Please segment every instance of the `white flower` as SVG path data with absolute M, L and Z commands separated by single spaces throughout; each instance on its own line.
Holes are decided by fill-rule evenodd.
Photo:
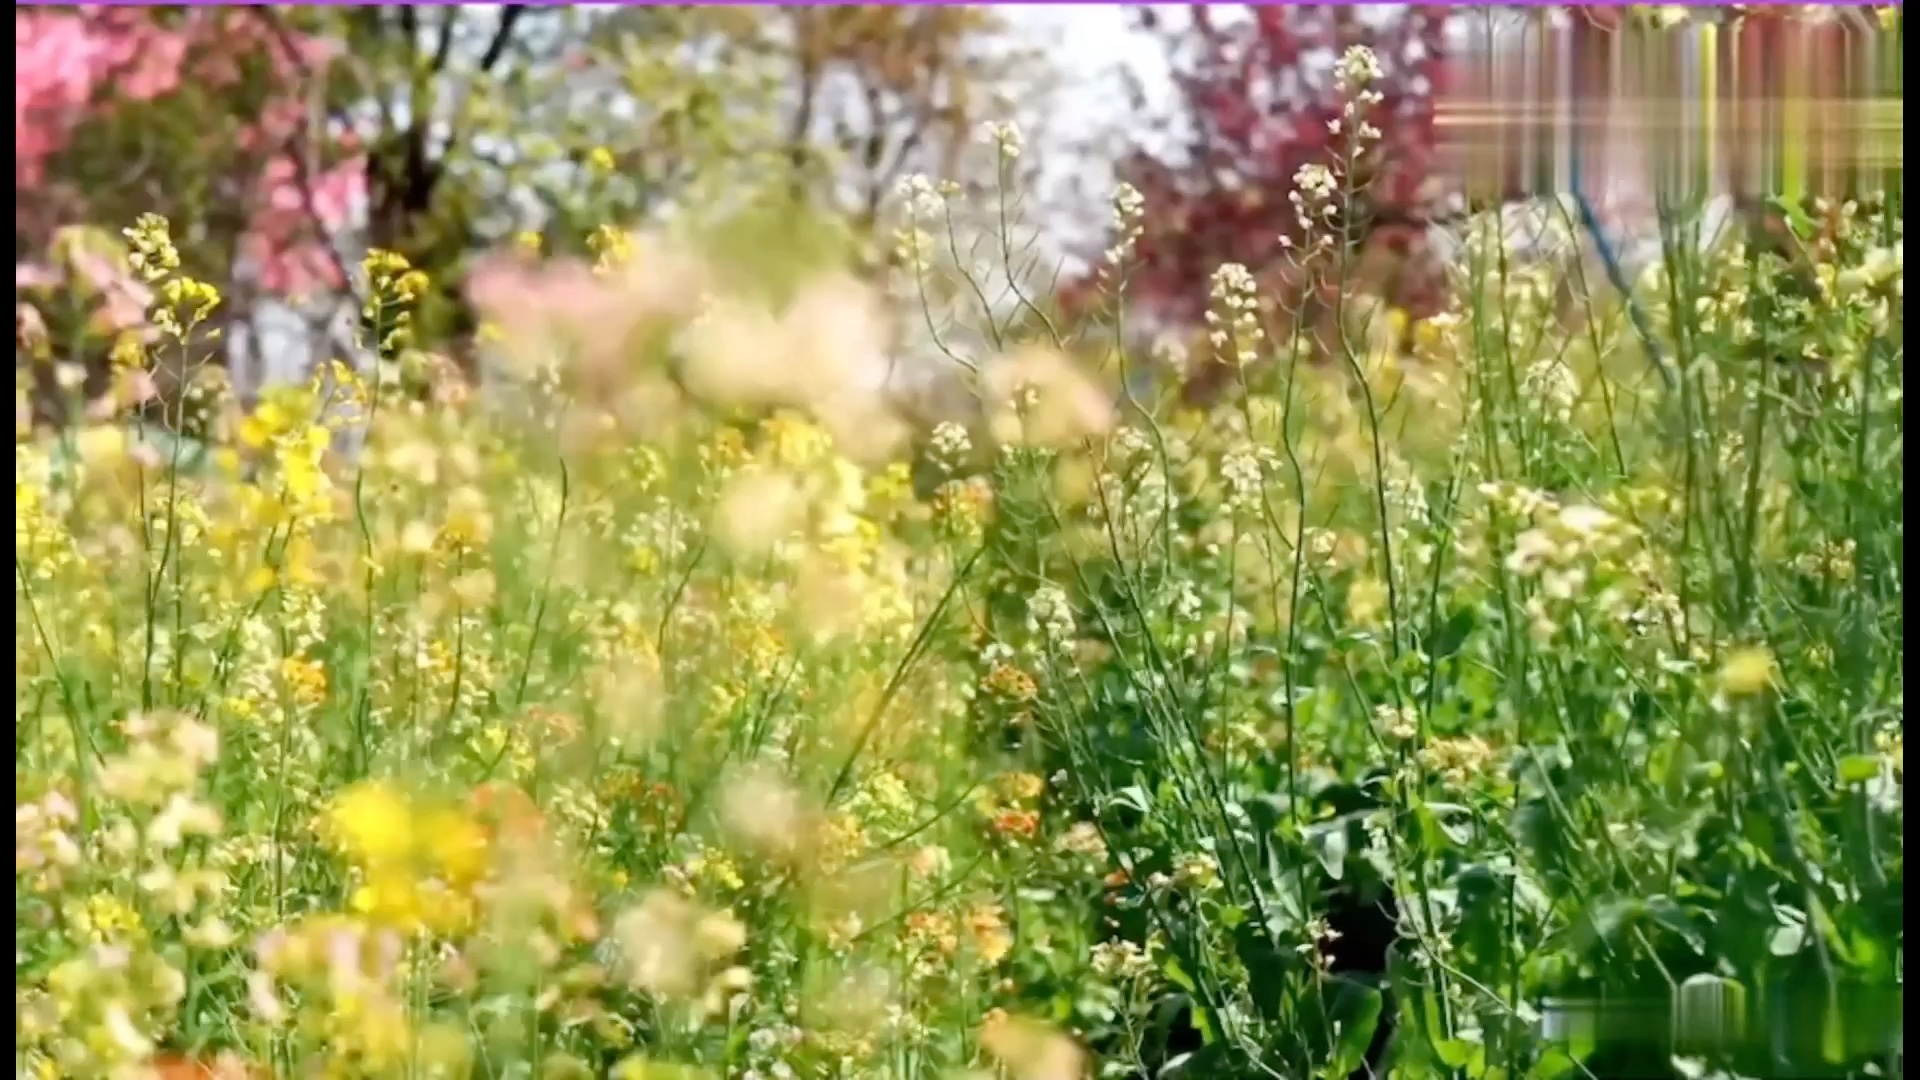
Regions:
M 937 217 L 943 212 L 945 201 L 936 185 L 926 175 L 916 173 L 904 177 L 897 186 L 897 192 L 906 201 L 909 214 L 915 217 Z
M 1538 402 L 1543 411 L 1555 422 L 1563 424 L 1570 422 L 1581 392 L 1578 379 L 1566 364 L 1555 358 L 1550 357 L 1538 361 L 1529 368 L 1523 380 L 1522 394 Z
M 984 125 L 985 134 L 996 146 L 1001 157 L 1007 160 L 1013 160 L 1019 157 L 1023 148 L 1022 136 L 1016 124 L 1009 122 L 990 122 Z
M 1198 620 L 1202 610 L 1202 601 L 1190 582 L 1181 582 L 1172 607 L 1175 619 L 1182 623 L 1190 623 Z
M 1381 704 L 1375 708 L 1375 723 L 1384 734 L 1394 739 L 1404 741 L 1413 739 L 1418 734 L 1418 714 L 1412 706 L 1395 707 L 1387 704 Z
M 952 472 L 972 449 L 969 435 L 965 426 L 953 421 L 942 421 L 931 431 L 930 442 L 935 463 L 945 471 Z
M 1563 528 L 1581 537 L 1591 537 L 1610 532 L 1619 521 L 1615 515 L 1601 508 L 1583 504 L 1564 507 L 1558 514 L 1558 521 Z
M 1108 979 L 1127 979 L 1146 974 L 1152 966 L 1149 954 L 1136 943 L 1128 940 L 1096 943 L 1090 951 L 1090 964 L 1095 974 Z
M 1075 622 L 1069 599 L 1061 588 L 1049 584 L 1037 588 L 1029 600 L 1027 624 L 1030 631 L 1042 636 L 1048 645 L 1062 652 L 1071 644 L 1075 631 Z
M 1058 842 L 1059 850 L 1103 860 L 1107 853 L 1106 845 L 1098 826 L 1088 821 L 1074 823 Z
M 1338 186 L 1337 180 L 1333 173 L 1327 166 L 1317 163 L 1307 163 L 1299 167 L 1293 179 L 1296 187 L 1315 203 L 1328 201 L 1337 192 Z
M 1108 263 L 1117 265 L 1133 252 L 1137 241 L 1143 233 L 1142 221 L 1144 214 L 1145 203 L 1144 196 L 1129 183 L 1123 181 L 1118 184 L 1112 199 L 1115 230 L 1119 237 L 1104 255 Z
M 1262 461 L 1256 453 L 1247 449 L 1237 449 L 1222 457 L 1221 474 L 1228 487 L 1227 505 L 1233 509 L 1251 509 L 1258 501 L 1263 485 Z
M 1336 82 L 1343 94 L 1362 90 L 1382 77 L 1383 72 L 1376 54 L 1365 45 L 1353 45 L 1348 48 L 1336 65 Z
M 109 1002 L 104 1009 L 102 1024 L 104 1031 L 113 1044 L 131 1058 L 138 1060 L 152 1053 L 154 1044 L 137 1028 L 124 1006 L 116 1002 Z
M 1210 292 L 1219 310 L 1208 310 L 1206 320 L 1211 328 L 1210 339 L 1215 348 L 1223 352 L 1231 350 L 1237 363 L 1244 366 L 1257 359 L 1259 343 L 1265 338 L 1257 313 L 1257 285 L 1250 271 L 1241 263 L 1225 263 L 1217 269 L 1212 278 Z
M 904 228 L 895 231 L 895 254 L 901 263 L 917 273 L 924 273 L 931 265 L 931 257 L 936 249 L 935 241 L 926 231 L 916 228 Z
M 1546 531 L 1541 529 L 1530 529 L 1517 536 L 1514 548 L 1505 561 L 1506 568 L 1511 572 L 1524 576 L 1531 576 L 1558 554 L 1558 545 Z
M 1118 455 L 1127 456 L 1146 453 L 1152 450 L 1153 446 L 1148 436 L 1136 428 L 1123 426 L 1114 432 L 1111 442 L 1113 451 Z

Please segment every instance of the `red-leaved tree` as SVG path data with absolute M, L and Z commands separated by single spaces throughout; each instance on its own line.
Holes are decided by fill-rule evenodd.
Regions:
M 1176 21 L 1149 7 L 1138 10 L 1141 26 L 1163 38 L 1178 103 L 1171 123 L 1150 131 L 1122 166 L 1121 175 L 1144 195 L 1148 209 L 1131 279 L 1133 303 L 1157 320 L 1192 326 L 1206 307 L 1209 276 L 1221 263 L 1238 262 L 1251 269 L 1270 295 L 1299 297 L 1303 286 L 1282 239 L 1299 240 L 1298 213 L 1288 199 L 1303 164 L 1332 164 L 1343 152 L 1346 135 L 1334 133 L 1344 105 L 1334 66 L 1350 45 L 1372 48 L 1382 73 L 1371 88 L 1382 96 L 1365 117 L 1380 133 L 1353 178 L 1363 189 L 1351 212 L 1354 237 L 1404 247 L 1423 233 L 1429 205 L 1443 190 L 1435 182 L 1434 100 L 1442 70 L 1446 8 L 1415 5 L 1382 18 L 1380 9 L 1194 6 Z

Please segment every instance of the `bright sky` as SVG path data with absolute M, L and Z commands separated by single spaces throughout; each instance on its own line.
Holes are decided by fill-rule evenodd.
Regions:
M 1134 29 L 1132 13 L 1124 6 L 1116 4 L 1054 5 L 1016 4 L 999 7 L 1021 30 L 1029 30 L 1039 39 L 1057 41 L 1060 47 L 1053 60 L 1076 74 L 1097 75 L 1119 63 L 1152 68 L 1164 67 L 1157 42 Z
M 1134 27 L 1134 16 L 1127 6 L 1117 4 L 1053 5 L 1016 4 L 999 7 L 1020 31 L 1031 34 L 1035 43 L 1053 46 L 1050 58 L 1066 78 L 1062 108 L 1077 116 L 1094 117 L 1111 114 L 1115 97 L 1120 91 L 1120 71 L 1129 70 L 1140 80 L 1149 95 L 1161 95 L 1168 89 L 1166 63 L 1159 43 Z

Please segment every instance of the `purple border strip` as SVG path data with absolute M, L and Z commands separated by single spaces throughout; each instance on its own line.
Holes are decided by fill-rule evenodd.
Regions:
M 184 3 L 168 3 L 164 0 L 93 0 L 84 3 L 66 4 L 40 2 L 17 4 L 15 10 L 39 8 L 183 6 L 187 7 L 360 6 L 430 7 L 443 6 L 501 6 L 496 3 L 483 4 L 463 3 L 458 0 L 428 0 L 424 2 L 332 0 L 312 0 L 300 5 L 281 5 L 261 3 L 225 3 L 218 0 L 188 0 Z M 972 0 L 889 0 L 890 4 L 905 6 L 1135 6 L 1105 0 Z M 1766 8 L 1851 7 L 1904 9 L 1903 0 L 1890 4 L 1867 0 L 1830 0 L 1812 4 L 1790 0 L 1749 0 L 1741 6 Z M 709 6 L 856 6 L 846 0 L 798 0 L 782 4 L 773 0 L 707 0 Z M 1254 0 L 1250 6 L 1379 6 L 1392 0 Z M 1625 8 L 1659 6 L 1722 8 L 1734 5 L 1699 1 L 1669 5 L 1651 5 L 1623 0 L 1598 0 L 1578 6 Z M 673 0 L 596 0 L 591 6 L 665 6 Z M 1498 7 L 1563 7 L 1574 6 L 1549 0 L 1506 0 Z M 570 0 L 528 0 L 532 6 L 559 7 L 582 6 Z M 1479 7 L 1486 5 L 1464 3 L 1450 6 Z M 1154 6 L 1177 7 L 1186 4 L 1162 3 Z

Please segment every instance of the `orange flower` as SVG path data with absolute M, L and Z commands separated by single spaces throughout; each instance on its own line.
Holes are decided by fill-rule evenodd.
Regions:
M 164 1055 L 155 1059 L 150 1066 L 155 1080 L 247 1080 L 266 1075 L 251 1069 L 231 1054 L 222 1054 L 211 1062 L 175 1055 Z
M 535 707 L 528 710 L 525 718 L 530 728 L 539 736 L 551 738 L 559 745 L 570 745 L 581 732 L 580 720 L 570 714 L 547 708 Z
M 1047 1026 L 1028 1020 L 1009 1017 L 1003 1010 L 993 1009 L 985 1017 L 980 1036 L 982 1048 L 1006 1066 L 1010 1076 L 1018 1080 L 1079 1080 L 1088 1074 L 1088 1056 L 1073 1040 Z
M 472 809 L 489 825 L 495 836 L 523 841 L 537 838 L 544 826 L 544 816 L 522 789 L 504 782 L 490 781 L 474 789 L 471 798 Z
M 966 923 L 975 947 L 984 961 L 990 965 L 998 964 L 1012 949 L 1014 941 L 1006 926 L 1003 909 L 997 904 L 988 903 L 977 906 L 966 916 Z
M 994 832 L 1002 836 L 1030 839 L 1037 835 L 1039 824 L 1039 817 L 1037 813 L 1026 810 L 1008 809 L 995 816 L 992 822 Z

